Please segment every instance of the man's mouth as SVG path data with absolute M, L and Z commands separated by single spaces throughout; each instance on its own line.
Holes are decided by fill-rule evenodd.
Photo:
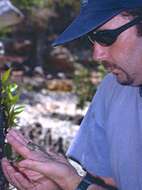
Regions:
M 105 67 L 108 72 L 113 72 L 113 68 L 111 67 Z
M 108 72 L 109 73 L 113 73 L 115 75 L 119 75 L 119 74 L 121 70 L 122 69 L 118 67 L 114 64 L 110 62 L 106 61 L 102 61 L 101 63 Z
M 112 74 L 118 73 L 119 69 L 113 66 L 111 66 L 107 65 L 106 67 L 105 65 L 105 69 L 109 72 L 114 73 Z
M 109 62 L 105 61 L 102 61 L 101 63 L 108 72 L 112 72 L 115 68 L 114 65 Z

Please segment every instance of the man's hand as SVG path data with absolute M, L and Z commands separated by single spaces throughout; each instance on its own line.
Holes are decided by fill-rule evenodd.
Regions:
M 9 163 L 7 159 L 4 158 L 2 161 L 2 165 L 4 173 L 6 177 L 10 184 L 11 184 L 17 188 L 19 190 L 48 190 L 46 189 L 53 190 L 60 190 L 59 186 L 50 180 L 46 179 L 48 178 L 42 177 L 38 178 L 38 180 L 34 181 L 36 180 L 32 180 L 32 178 L 35 179 L 36 176 L 37 178 L 37 173 L 30 171 L 29 176 L 29 178 L 23 173 L 19 171 Z M 30 178 L 31 176 L 31 180 Z
M 11 173 L 11 171 L 16 172 L 14 168 L 5 160 L 3 160 L 3 169 L 6 176 L 10 182 L 11 183 L 16 185 L 14 186 L 18 186 L 17 181 L 23 179 L 24 175 L 28 178 L 27 179 L 35 183 L 42 181 L 44 181 L 44 185 L 46 185 L 46 189 L 50 190 L 54 190 L 53 188 L 50 188 L 48 184 L 49 182 L 55 185 L 55 190 L 60 188 L 64 190 L 73 190 L 77 186 L 81 179 L 81 177 L 77 174 L 76 170 L 75 170 L 64 156 L 51 152 L 46 153 L 42 151 L 38 150 L 30 150 L 28 144 L 29 144 L 29 140 L 25 139 L 22 134 L 18 131 L 14 129 L 13 129 L 8 133 L 7 138 L 8 142 L 10 143 L 16 152 L 22 156 L 25 160 L 18 162 L 16 166 L 18 170 L 18 174 L 16 174 L 16 179 Z M 37 173 L 33 175 L 32 176 L 30 171 Z M 29 185 L 29 183 L 28 183 L 25 178 L 26 183 Z M 31 189 L 29 188 L 29 190 L 33 190 Z

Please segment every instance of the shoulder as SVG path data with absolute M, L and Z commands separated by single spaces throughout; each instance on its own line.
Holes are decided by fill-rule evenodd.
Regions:
M 94 117 L 94 114 L 96 119 L 100 126 L 103 126 L 103 122 L 105 118 L 107 108 L 112 96 L 113 92 L 117 85 L 117 82 L 114 75 L 110 74 L 109 74 L 105 76 L 105 77 L 102 81 L 100 85 L 99 85 L 94 97 L 91 104 L 88 112 L 90 116 L 92 114 Z

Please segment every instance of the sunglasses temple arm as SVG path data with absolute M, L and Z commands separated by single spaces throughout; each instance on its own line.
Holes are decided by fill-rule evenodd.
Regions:
M 139 17 L 135 19 L 134 20 L 127 24 L 122 26 L 114 31 L 118 34 L 119 34 L 131 27 L 139 23 L 142 19 L 142 17 Z

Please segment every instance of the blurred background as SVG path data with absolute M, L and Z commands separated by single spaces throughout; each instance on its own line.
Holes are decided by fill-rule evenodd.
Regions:
M 79 128 L 81 122 L 90 104 L 92 98 L 96 91 L 98 85 L 106 73 L 103 67 L 98 63 L 93 61 L 92 56 L 92 46 L 89 42 L 86 37 L 81 38 L 66 45 L 54 48 L 50 45 L 69 24 L 77 14 L 79 10 L 80 1 L 70 0 L 12 0 L 12 2 L 24 15 L 23 20 L 17 25 L 5 28 L 0 30 L 0 66 L 1 71 L 6 71 L 10 66 L 12 69 L 11 80 L 16 82 L 20 88 L 20 98 L 19 105 L 24 105 L 25 109 L 20 115 L 18 119 L 18 127 L 24 135 L 31 138 L 34 142 L 43 146 L 47 149 L 52 149 L 65 155 L 65 153 L 71 141 Z

